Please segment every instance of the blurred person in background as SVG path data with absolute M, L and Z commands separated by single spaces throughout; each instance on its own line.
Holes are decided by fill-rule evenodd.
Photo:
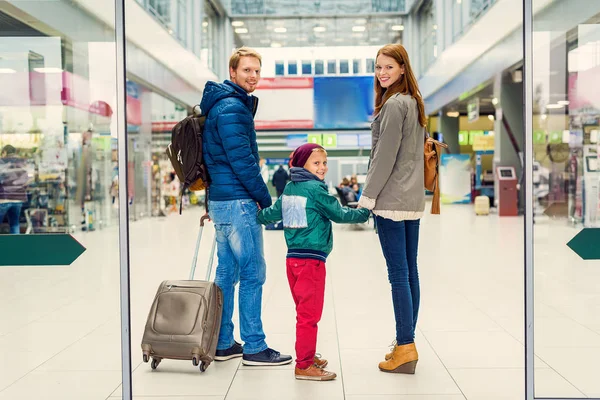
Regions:
M 272 181 L 273 186 L 276 188 L 278 198 L 281 197 L 287 183 L 290 179 L 289 175 L 281 164 L 276 172 L 274 173 Z
M 20 226 L 19 219 L 23 203 L 27 201 L 27 197 L 25 188 L 28 182 L 28 174 L 24 167 L 24 160 L 17 156 L 15 146 L 7 145 L 2 149 L 0 161 L 0 223 L 4 222 L 5 216 L 8 220 L 11 234 L 20 234 Z

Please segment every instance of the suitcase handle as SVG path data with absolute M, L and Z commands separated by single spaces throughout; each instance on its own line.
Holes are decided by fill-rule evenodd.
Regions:
M 211 220 L 207 212 L 206 214 L 201 217 L 200 222 L 200 228 L 196 243 L 195 250 L 190 273 L 189 280 L 193 280 L 194 278 L 198 255 L 202 236 L 205 223 L 206 220 Z M 210 275 L 211 275 L 214 258 L 216 247 L 216 232 L 213 241 L 210 256 L 209 262 L 207 268 L 206 281 L 210 281 Z

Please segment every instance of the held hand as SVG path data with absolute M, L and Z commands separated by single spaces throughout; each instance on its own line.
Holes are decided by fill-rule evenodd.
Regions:
M 256 203 L 257 207 L 259 211 L 262 209 L 259 203 L 257 201 Z

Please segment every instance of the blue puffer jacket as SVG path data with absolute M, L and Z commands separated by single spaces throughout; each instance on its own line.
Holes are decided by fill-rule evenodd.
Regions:
M 253 199 L 263 208 L 269 207 L 273 202 L 260 173 L 258 148 L 253 118 L 257 108 L 258 102 L 257 98 L 246 93 L 242 88 L 227 79 L 224 83 L 208 82 L 205 87 L 200 107 L 207 117 L 204 129 L 203 142 L 203 154 L 211 180 L 211 185 L 209 191 L 209 199 L 213 201 L 224 201 L 242 199 Z

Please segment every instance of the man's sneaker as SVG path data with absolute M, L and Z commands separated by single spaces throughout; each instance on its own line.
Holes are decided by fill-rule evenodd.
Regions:
M 318 353 L 317 352 L 314 358 L 314 365 L 319 368 L 325 368 L 328 364 L 328 360 L 322 358 L 322 356 Z
M 243 354 L 242 364 L 250 366 L 260 366 L 285 365 L 291 363 L 292 359 L 291 355 L 283 355 L 272 349 L 268 348 L 263 351 L 253 354 Z
M 241 344 L 235 341 L 234 344 L 230 348 L 222 350 L 216 350 L 215 359 L 217 361 L 225 361 L 234 358 L 238 357 L 242 357 L 243 353 L 243 348 Z
M 337 375 L 335 373 L 319 368 L 314 364 L 305 369 L 295 368 L 295 378 L 299 380 L 327 381 L 335 379 Z

